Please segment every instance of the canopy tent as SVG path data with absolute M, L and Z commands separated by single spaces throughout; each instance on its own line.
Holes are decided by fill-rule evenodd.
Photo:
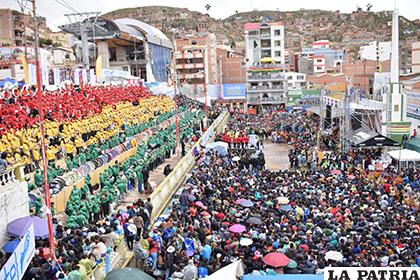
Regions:
M 390 157 L 401 162 L 418 161 L 420 161 L 420 153 L 416 151 L 407 149 L 403 149 L 401 150 L 397 150 L 389 151 L 388 153 Z
M 372 130 L 363 127 L 356 130 L 351 131 L 345 138 L 350 142 L 352 147 L 356 148 L 371 147 L 399 146 L 401 144 L 397 142 Z
M 241 280 L 323 280 L 324 278 L 324 274 L 287 274 L 267 275 L 258 275 L 248 274 L 243 276 L 242 276 Z
M 209 276 L 204 279 L 209 280 L 217 280 L 221 279 L 228 280 L 235 280 L 242 276 L 244 273 L 243 262 L 240 260 L 230 264 L 215 272 Z

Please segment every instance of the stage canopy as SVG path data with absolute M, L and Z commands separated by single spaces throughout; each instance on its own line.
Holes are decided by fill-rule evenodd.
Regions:
M 388 152 L 389 156 L 396 160 L 403 162 L 416 161 L 420 161 L 420 153 L 416 151 L 407 149 L 404 149 L 400 150 L 396 150 L 390 151 Z
M 347 136 L 346 139 L 350 142 L 352 147 L 356 148 L 371 147 L 399 146 L 401 144 L 397 142 L 372 130 L 365 128 L 359 128 L 361 129 L 351 131 Z

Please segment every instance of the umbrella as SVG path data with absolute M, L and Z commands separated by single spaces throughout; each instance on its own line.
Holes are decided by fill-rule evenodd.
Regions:
M 325 255 L 325 259 L 327 260 L 331 260 L 339 262 L 342 261 L 343 257 L 342 253 L 341 253 L 337 251 L 328 251 Z
M 250 224 L 256 225 L 260 225 L 263 224 L 262 220 L 260 218 L 256 217 L 252 217 L 248 218 L 247 222 Z
M 201 216 L 205 217 L 206 216 L 210 216 L 210 214 L 206 211 L 204 211 L 200 213 L 201 215 Z
M 277 200 L 279 204 L 287 204 L 289 203 L 289 199 L 286 197 L 278 197 Z
M 342 173 L 340 170 L 334 169 L 331 171 L 331 174 L 336 175 L 341 175 Z
M 250 200 L 244 200 L 242 201 L 241 201 L 240 205 L 244 207 L 251 207 L 255 204 Z
M 39 217 L 35 216 L 27 216 L 25 217 L 19 218 L 11 222 L 7 225 L 7 232 L 10 236 L 23 237 L 26 233 L 32 223 L 34 225 L 34 229 L 35 237 L 38 238 L 47 238 L 49 234 L 48 231 L 48 225 L 47 221 Z
M 20 240 L 16 239 L 15 240 L 11 240 L 6 243 L 2 246 L 2 250 L 6 253 L 13 253 L 13 252 L 20 242 Z
M 239 161 L 241 158 L 238 156 L 236 156 L 232 158 L 232 161 Z
M 234 202 L 237 204 L 240 204 L 247 199 L 240 198 L 242 199 L 238 199 Z
M 154 280 L 154 278 L 143 271 L 139 269 L 135 268 L 123 268 L 125 269 L 120 269 L 114 270 L 110 272 L 105 276 L 104 280 L 123 280 L 127 279 L 134 280 Z
M 204 207 L 204 204 L 200 201 L 199 201 L 195 203 L 197 205 L 195 206 Z
M 284 254 L 276 252 L 272 252 L 263 257 L 263 259 L 264 263 L 270 266 L 275 268 L 279 267 L 283 267 L 288 265 L 290 261 L 290 259 Z
M 253 244 L 253 243 L 252 239 L 246 238 L 241 238 L 240 241 L 240 245 L 243 246 L 248 246 L 252 244 Z
M 220 142 L 214 142 L 206 145 L 206 148 L 205 146 L 206 151 L 210 151 L 211 150 L 217 153 L 222 156 L 223 156 L 227 155 L 228 151 L 228 143 L 223 142 L 219 141 Z
M 297 262 L 293 260 L 290 260 L 289 265 L 288 263 L 287 267 L 292 269 L 297 267 Z
M 288 205 L 282 205 L 280 206 L 280 210 L 285 211 L 293 211 L 293 207 L 292 206 L 287 204 Z
M 232 225 L 229 229 L 231 232 L 236 233 L 241 233 L 245 231 L 246 230 L 245 226 L 244 226 L 240 224 L 236 224 Z

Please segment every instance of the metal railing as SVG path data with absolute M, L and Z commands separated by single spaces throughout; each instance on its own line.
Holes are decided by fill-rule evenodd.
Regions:
M 195 163 L 195 158 L 193 154 L 194 149 L 200 149 L 200 145 L 206 146 L 205 145 L 213 141 L 217 133 L 222 131 L 229 117 L 229 112 L 223 112 L 211 125 L 197 142 L 176 165 L 173 170 L 157 187 L 150 196 L 151 202 L 153 205 L 152 220 L 156 219 L 166 207 L 184 180 L 189 171 L 192 169 Z
M 286 102 L 286 98 L 278 96 L 275 96 L 271 97 L 248 97 L 248 103 L 256 105 L 257 104 L 279 104 L 284 103 Z
M 0 182 L 1 186 L 5 186 L 5 185 L 19 181 L 24 181 L 23 168 L 23 166 L 19 165 L 14 165 L 9 167 L 1 169 L 1 166 L 0 169 Z

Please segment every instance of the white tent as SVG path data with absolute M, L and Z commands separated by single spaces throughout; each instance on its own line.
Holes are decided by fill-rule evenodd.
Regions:
M 403 149 L 401 150 L 397 150 L 389 151 L 388 153 L 390 157 L 401 162 L 418 161 L 420 161 L 420 153 L 416 151 L 407 149 Z
M 210 280 L 222 280 L 220 279 L 227 280 L 236 280 L 241 277 L 244 273 L 244 270 L 243 265 L 241 260 L 234 262 L 227 266 L 215 272 L 209 276 L 203 279 Z

